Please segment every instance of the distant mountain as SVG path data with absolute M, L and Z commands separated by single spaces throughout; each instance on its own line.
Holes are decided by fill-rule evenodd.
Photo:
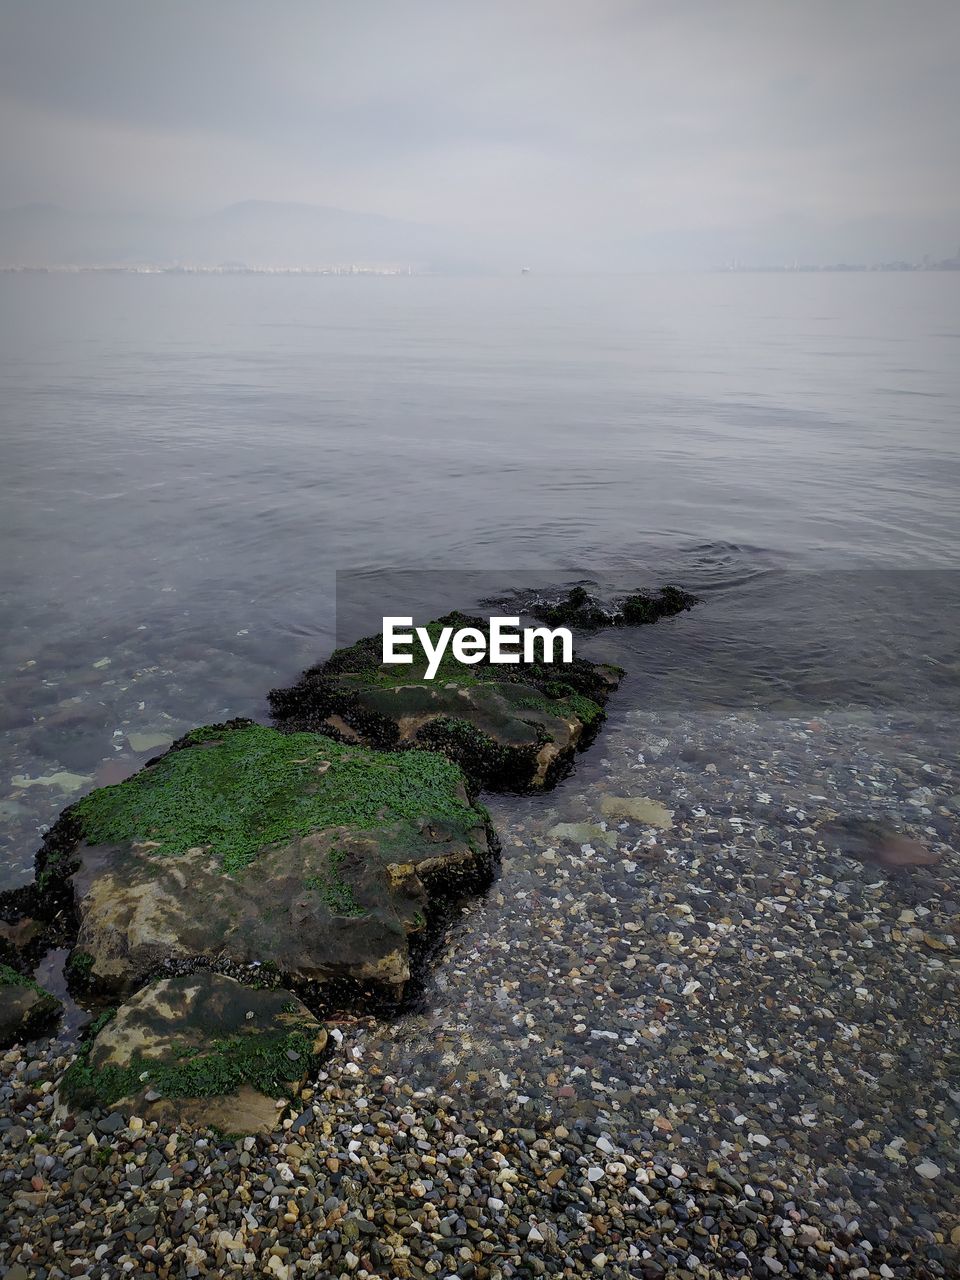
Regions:
M 252 267 L 317 267 L 350 265 L 399 266 L 441 271 L 477 267 L 471 248 L 444 230 L 377 215 L 303 204 L 246 201 L 205 216 L 190 218 L 110 213 L 78 213 L 53 205 L 25 205 L 0 211 L 0 266 L 124 265 L 205 266 L 240 264 Z

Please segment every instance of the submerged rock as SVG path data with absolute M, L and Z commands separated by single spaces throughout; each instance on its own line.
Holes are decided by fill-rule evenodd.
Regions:
M 556 841 L 568 841 L 575 844 L 602 844 L 609 848 L 615 848 L 617 840 L 617 835 L 615 831 L 603 828 L 597 824 L 582 822 L 578 823 L 568 822 L 560 822 L 552 826 L 547 833 L 549 839 Z
M 287 989 L 255 990 L 223 975 L 205 972 L 152 982 L 100 1024 L 60 1083 L 60 1098 L 70 1106 L 113 1108 L 171 1127 L 215 1127 L 227 1133 L 269 1132 L 278 1126 L 277 1098 L 296 1092 L 327 1043 L 326 1031 L 308 1009 Z
M 520 662 L 512 665 L 493 664 L 486 659 L 468 666 L 457 661 L 447 652 L 434 679 L 426 680 L 427 656 L 415 641 L 412 665 L 383 664 L 381 635 L 375 635 L 335 652 L 327 662 L 307 670 L 293 687 L 271 691 L 270 702 L 276 724 L 285 732 L 309 730 L 329 733 L 343 741 L 393 749 L 416 747 L 440 752 L 460 764 L 477 785 L 498 790 L 528 791 L 550 787 L 570 769 L 575 752 L 589 744 L 603 719 L 603 706 L 624 673 L 618 668 L 575 658 L 569 663 Z M 427 625 L 433 639 L 444 626 L 477 628 L 489 641 L 489 622 L 454 613 Z
M 665 830 L 671 828 L 673 821 L 673 811 L 667 809 L 656 801 L 644 796 L 632 797 L 605 794 L 601 800 L 601 811 L 604 817 L 628 820 L 643 825 L 650 826 Z
M 50 832 L 38 858 L 38 891 L 77 922 L 69 970 L 74 984 L 97 994 L 125 996 L 165 968 L 215 967 L 275 975 L 303 990 L 344 981 L 399 996 L 410 976 L 410 939 L 426 927 L 428 913 L 440 898 L 487 882 L 495 860 L 495 839 L 486 812 L 472 803 L 462 771 L 441 756 L 421 752 L 377 753 L 312 733 L 284 734 L 246 720 L 195 730 L 132 779 L 93 792 L 68 809 Z
M 937 865 L 940 860 L 940 854 L 881 820 L 849 816 L 838 818 L 824 824 L 820 830 L 828 844 L 839 849 L 844 855 L 866 863 L 875 863 L 890 869 Z
M 520 592 L 510 600 L 511 604 L 533 617 L 553 625 L 565 625 L 589 631 L 610 627 L 647 625 L 688 610 L 700 601 L 698 597 L 675 585 L 668 585 L 653 591 L 640 590 L 608 602 L 579 585 L 562 594 L 540 591 Z
M 61 1008 L 60 1002 L 36 983 L 4 964 L 0 964 L 0 1048 L 27 1041 L 47 1030 L 59 1015 Z

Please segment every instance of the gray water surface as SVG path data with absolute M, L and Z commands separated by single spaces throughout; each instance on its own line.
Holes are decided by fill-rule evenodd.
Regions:
M 953 698 L 959 661 L 952 575 L 960 549 L 960 278 L 931 275 L 738 275 L 491 279 L 0 275 L 0 611 L 1 820 L 5 829 L 0 884 L 27 879 L 39 830 L 112 759 L 137 764 L 156 750 L 136 743 L 230 714 L 264 715 L 264 692 L 326 654 L 333 644 L 335 570 L 548 568 L 624 583 L 672 578 L 705 593 L 706 607 L 669 626 L 622 639 L 632 677 L 624 696 L 708 697 L 720 705 L 781 699 L 891 700 L 909 708 Z M 863 645 L 881 651 L 864 678 Z

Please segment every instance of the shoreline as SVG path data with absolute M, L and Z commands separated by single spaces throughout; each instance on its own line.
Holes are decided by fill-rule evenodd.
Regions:
M 823 1208 L 803 1204 L 779 1178 L 714 1161 L 702 1166 L 595 1122 L 519 1124 L 491 1109 L 466 1108 L 444 1093 L 419 1091 L 388 1076 L 362 1079 L 350 1051 L 340 1053 L 300 1115 L 284 1110 L 281 1134 L 235 1141 L 172 1132 L 117 1113 L 51 1125 L 52 1095 L 42 1092 L 44 1069 L 40 1061 L 11 1070 L 13 1054 L 3 1055 L 0 1087 L 22 1105 L 20 1122 L 0 1132 L 4 1162 L 0 1194 L 7 1202 L 6 1276 L 18 1280 L 35 1275 L 122 1275 L 194 1276 L 255 1270 L 285 1280 L 298 1276 L 459 1276 L 490 1280 L 516 1275 L 593 1275 L 667 1277 L 782 1275 L 944 1276 L 947 1251 L 924 1229 L 882 1240 Z
M 494 797 L 491 806 L 503 839 L 503 872 L 490 891 L 455 922 L 425 981 L 422 1008 L 388 1022 L 364 1017 L 331 1022 L 340 1042 L 303 1107 L 313 1114 L 291 1148 L 260 1138 L 251 1146 L 179 1134 L 169 1186 L 130 1185 L 119 1205 L 146 1204 L 166 1276 L 232 1267 L 226 1236 L 248 1223 L 243 1247 L 274 1275 L 445 1275 L 455 1248 L 470 1248 L 478 1280 L 514 1274 L 771 1275 L 947 1276 L 960 1257 L 957 1150 L 960 1109 L 952 1094 L 957 992 L 957 853 L 945 842 L 955 830 L 960 774 L 933 730 L 909 734 L 881 712 L 822 715 L 815 721 L 743 715 L 658 715 L 633 710 L 617 717 L 562 789 L 537 800 Z M 100 1212 L 89 1188 L 123 1186 L 127 1166 L 169 1146 L 168 1132 L 129 1134 L 112 1114 L 93 1145 L 49 1126 L 43 1067 L 5 1055 L 3 1087 L 19 1142 L 1 1127 L 0 1195 L 11 1198 L 14 1225 L 57 1203 L 56 1217 Z M 857 811 L 880 813 L 940 855 L 936 865 L 897 869 L 845 856 L 821 839 L 826 818 Z M 110 1216 L 88 1255 L 106 1275 L 120 1274 L 124 1257 L 147 1269 L 145 1226 Z M 603 795 L 652 800 L 673 813 L 668 826 L 602 816 Z M 398 1234 L 416 1245 L 404 1270 L 369 1253 Z M 344 1214 L 310 1236 L 304 1221 Z M 392 1196 L 400 1232 L 381 1217 Z M 699 1185 L 722 1174 L 742 1184 Z M 264 1180 L 240 1194 L 251 1169 Z M 295 1266 L 298 1246 L 318 1260 Z M 777 1244 L 768 1266 L 764 1231 Z

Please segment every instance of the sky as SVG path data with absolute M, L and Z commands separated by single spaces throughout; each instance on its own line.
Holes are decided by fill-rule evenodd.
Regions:
M 960 5 L 954 0 L 576 0 L 162 0 L 1 0 L 0 16 L 0 207 L 45 201 L 77 210 L 195 216 L 246 200 L 301 202 L 369 212 L 436 226 L 522 256 L 525 247 L 574 263 L 650 265 L 721 254 L 832 259 L 835 254 L 944 256 L 960 244 Z

